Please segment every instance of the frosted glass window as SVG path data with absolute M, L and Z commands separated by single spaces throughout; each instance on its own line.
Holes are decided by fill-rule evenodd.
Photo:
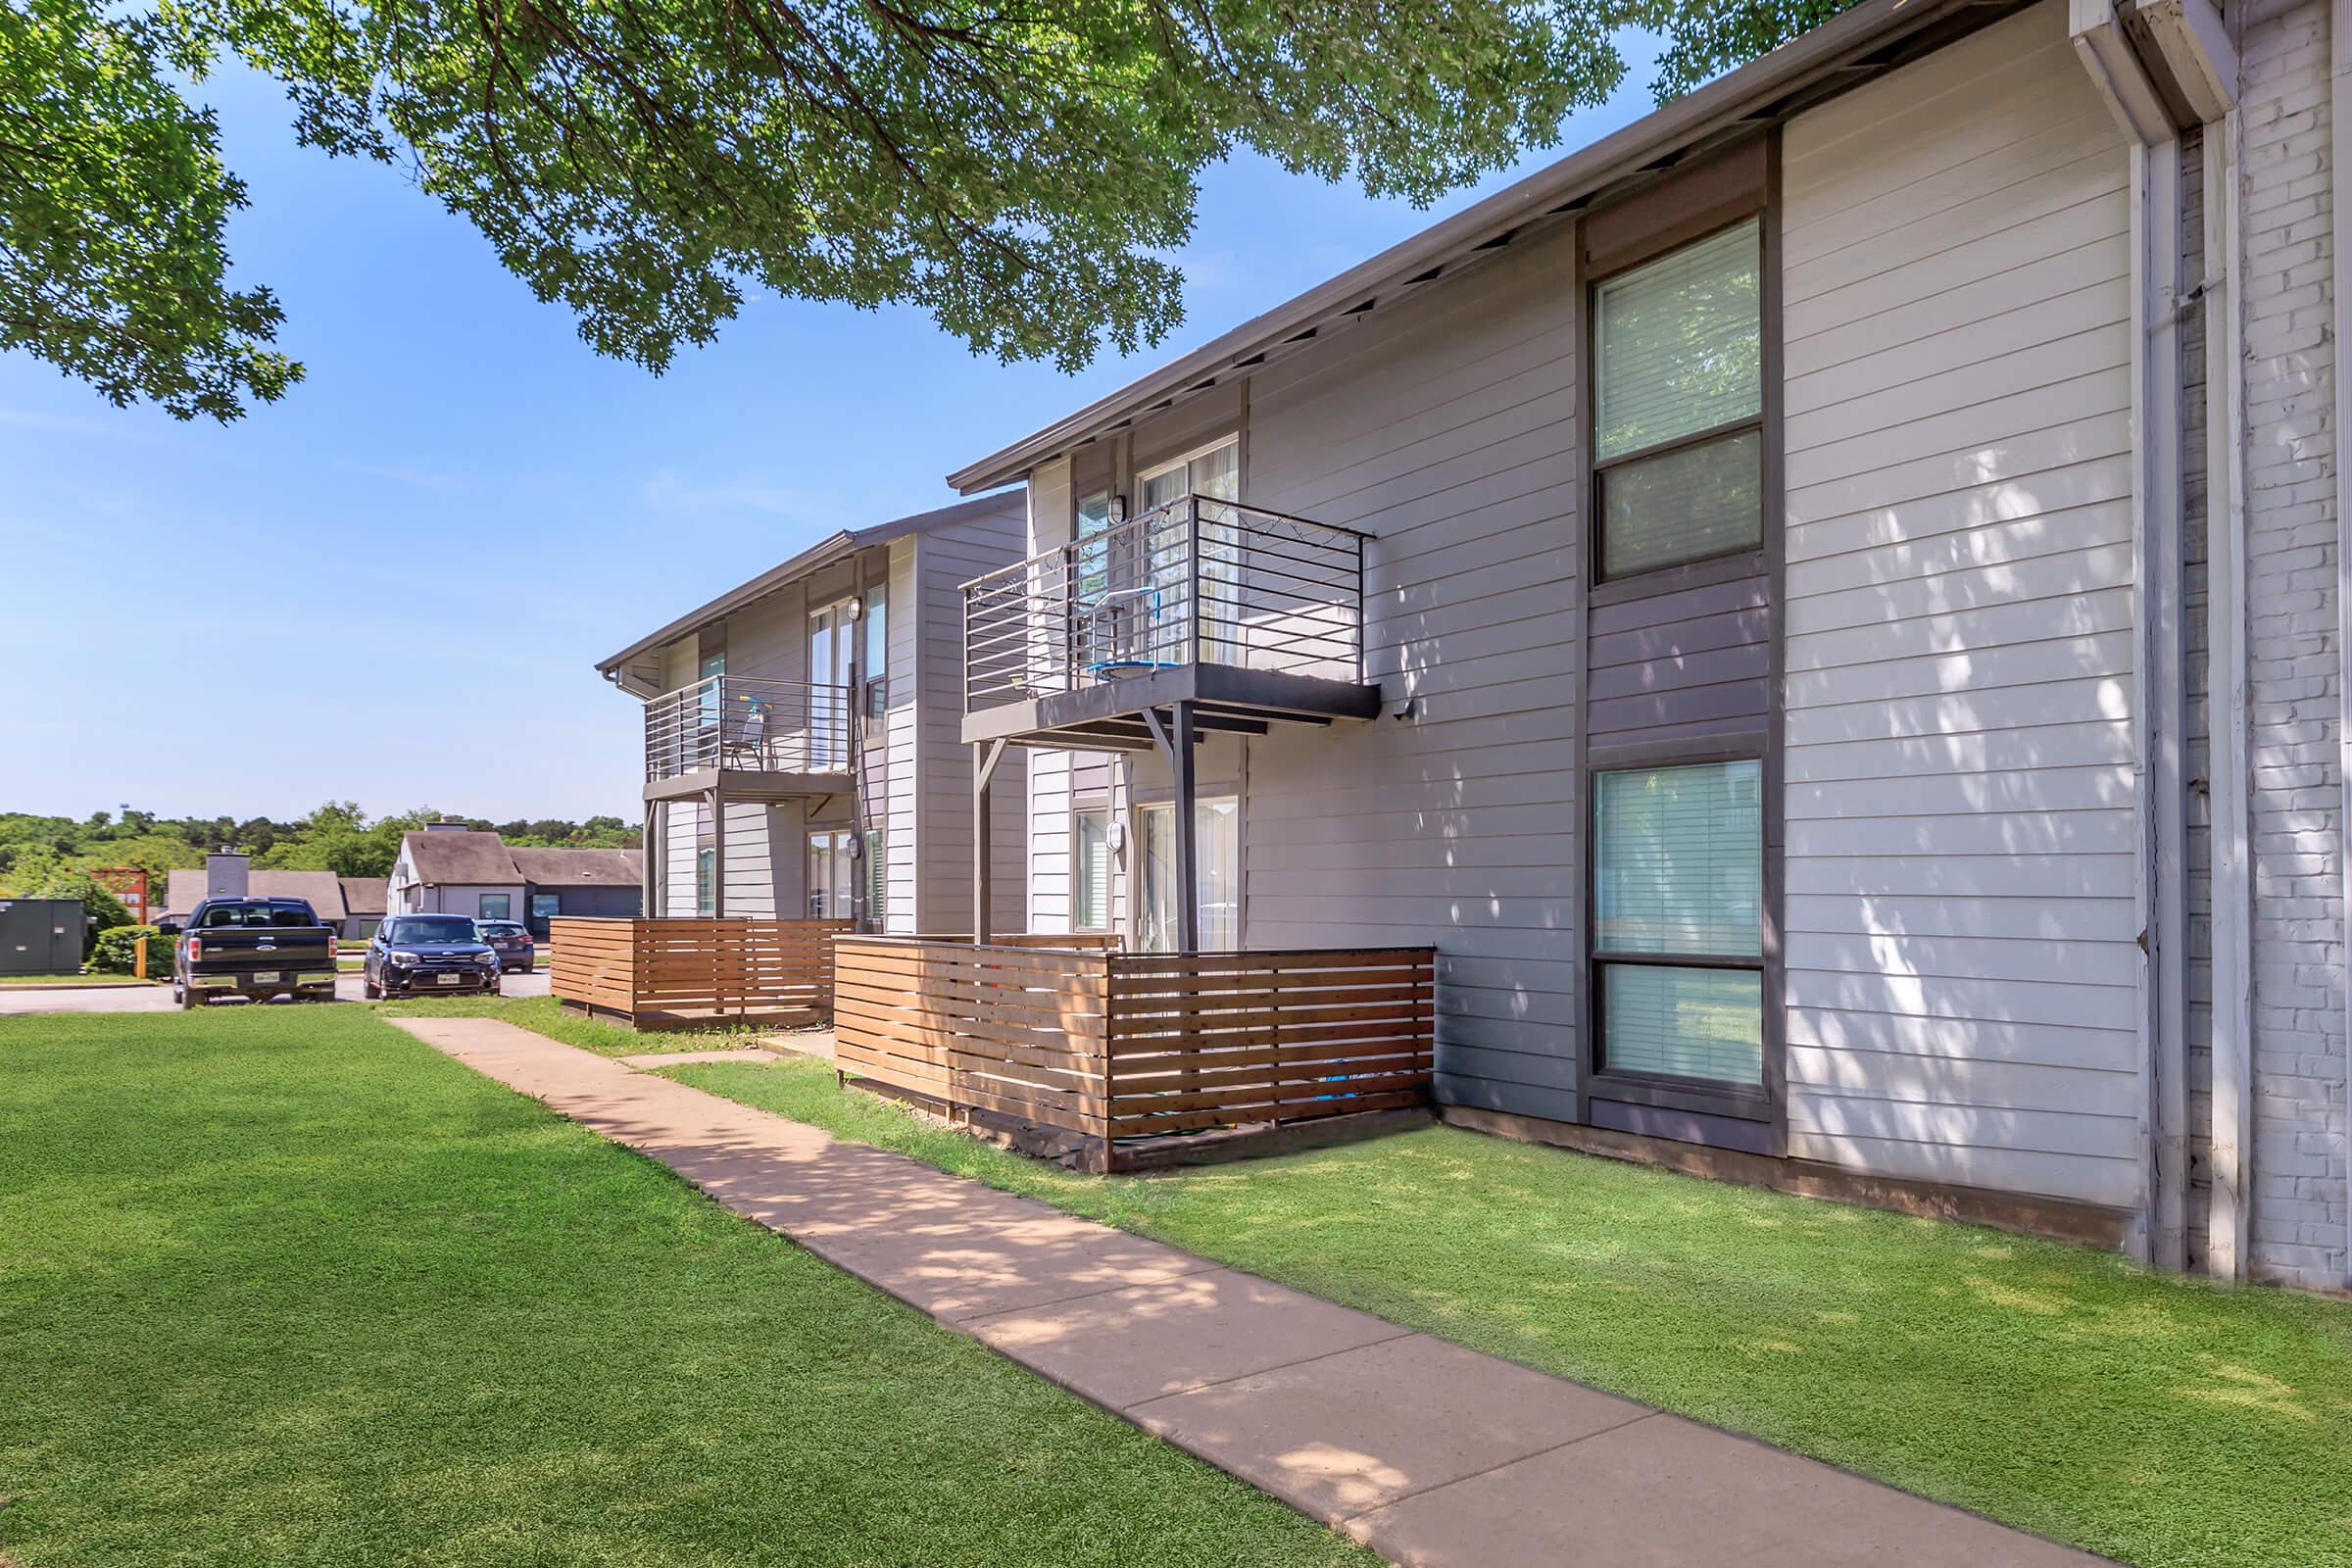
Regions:
M 1082 931 L 1107 930 L 1110 922 L 1110 858 L 1108 842 L 1109 813 L 1104 810 L 1084 810 L 1076 815 L 1073 928 Z
M 1593 460 L 1599 479 L 1600 572 L 1605 577 L 1654 569 L 1756 546 L 1762 538 L 1762 334 L 1758 224 L 1748 221 L 1598 284 L 1593 293 L 1594 410 Z M 1677 445 L 1708 431 L 1720 432 L 1703 442 Z
M 1764 764 L 1751 760 L 1596 774 L 1593 779 L 1593 940 L 1601 953 L 1685 953 L 1719 957 L 1757 957 L 1764 950 Z
M 1603 968 L 1603 1066 L 1607 1069 L 1753 1085 L 1762 1083 L 1761 975 L 1757 970 L 1688 968 L 1613 963 Z

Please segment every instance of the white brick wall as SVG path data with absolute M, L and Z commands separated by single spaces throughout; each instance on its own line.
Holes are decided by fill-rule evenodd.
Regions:
M 2242 41 L 2243 127 L 2241 183 L 2248 542 L 2251 654 L 2247 700 L 2251 740 L 2254 904 L 2255 1203 L 2251 1267 L 2255 1276 L 2307 1286 L 2340 1286 L 2345 1279 L 2347 1206 L 2342 904 L 2338 857 L 2337 675 L 2329 267 L 2328 6 L 2320 0 L 2274 3 L 2248 10 Z

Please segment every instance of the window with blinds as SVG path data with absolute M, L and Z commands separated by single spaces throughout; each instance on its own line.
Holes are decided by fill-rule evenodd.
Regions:
M 1599 1056 L 1603 1069 L 1753 1085 L 1762 1083 L 1762 763 L 1752 760 L 1597 773 L 1593 781 L 1593 955 L 1601 1004 Z
M 1075 813 L 1073 878 L 1073 928 L 1082 931 L 1103 931 L 1110 927 L 1110 856 L 1108 842 L 1109 812 L 1105 809 L 1088 809 Z
M 1757 546 L 1762 538 L 1762 343 L 1759 224 L 1751 220 L 1598 283 L 1592 291 L 1593 427 L 1600 576 L 1619 577 Z
M 889 880 L 886 830 L 869 828 L 864 835 L 864 852 L 863 872 L 866 896 L 865 912 L 868 923 L 876 930 L 881 930 L 888 916 L 888 888 Z

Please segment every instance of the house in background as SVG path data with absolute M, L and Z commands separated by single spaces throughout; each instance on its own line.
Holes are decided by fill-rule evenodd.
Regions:
M 389 877 L 339 877 L 345 911 L 345 928 L 342 934 L 357 941 L 371 937 L 386 913 L 389 892 Z
M 334 929 L 339 937 L 357 941 L 369 937 L 383 914 L 387 878 L 342 878 L 331 872 L 251 868 L 245 855 L 217 853 L 208 857 L 208 868 L 178 868 L 168 872 L 165 907 L 160 917 L 184 924 L 198 904 L 218 889 L 225 895 L 264 898 L 299 898 L 309 903 L 321 921 Z
M 406 833 L 387 887 L 388 913 L 442 912 L 463 914 L 470 918 L 525 921 L 536 936 L 546 937 L 548 920 L 559 915 L 628 917 L 637 914 L 641 867 L 640 851 L 605 849 L 509 849 L 498 833 L 472 831 L 460 821 L 441 821 Z
M 848 919 L 873 930 L 969 932 L 972 920 L 972 760 L 960 741 L 959 585 L 1019 558 L 1026 518 L 1018 496 L 996 496 L 835 535 L 636 641 L 599 663 L 600 673 L 644 704 L 645 911 L 654 916 L 713 915 Z M 999 921 L 1019 922 L 1022 827 L 1018 788 L 1001 792 L 993 827 Z
M 2328 128 L 2352 123 L 2352 45 L 2315 0 L 2216 15 L 2208 3 L 1872 1 L 958 473 L 964 492 L 1025 484 L 1030 560 L 968 587 L 964 741 L 1028 749 L 1027 812 L 1026 929 L 1113 932 L 1159 951 L 1437 946 L 1439 1099 L 1462 1124 L 1858 1200 L 1908 1204 L 2104 1242 L 2164 1265 L 2334 1288 L 2348 1283 L 2345 907 L 2346 476 L 2336 446 L 2352 400 L 2352 203 Z
M 620 849 L 516 847 L 509 851 L 523 884 L 525 901 L 522 915 L 534 936 L 544 939 L 549 935 L 549 920 L 558 916 L 629 918 L 638 914 L 641 905 L 642 855 L 640 851 Z

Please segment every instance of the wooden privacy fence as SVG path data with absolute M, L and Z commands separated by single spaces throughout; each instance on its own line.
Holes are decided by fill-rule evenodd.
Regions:
M 1167 955 L 1070 950 L 1067 937 L 980 947 L 929 939 L 859 937 L 836 941 L 836 1063 L 843 1071 L 955 1106 L 987 1110 L 1099 1141 L 1114 1167 L 1120 1141 L 1223 1127 L 1289 1122 L 1426 1103 L 1434 1052 L 1434 949 L 1425 948 Z
M 805 1023 L 821 1018 L 833 1006 L 833 937 L 853 929 L 847 921 L 800 919 L 556 917 L 550 922 L 552 993 L 566 1003 L 597 1012 L 625 1017 L 638 1027 L 677 1027 L 735 1021 Z

